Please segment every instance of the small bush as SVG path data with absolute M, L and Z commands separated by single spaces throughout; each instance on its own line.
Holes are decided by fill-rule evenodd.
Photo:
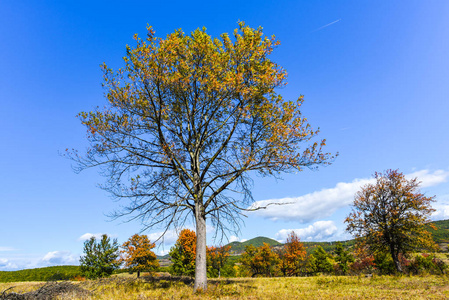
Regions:
M 417 255 L 411 260 L 410 260 L 408 265 L 406 269 L 408 273 L 415 275 L 419 275 L 428 273 L 438 275 L 445 274 L 448 267 L 442 260 L 432 255 L 424 253 L 425 254 Z

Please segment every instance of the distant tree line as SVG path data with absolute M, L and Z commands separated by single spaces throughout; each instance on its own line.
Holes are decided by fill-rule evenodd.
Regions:
M 15 271 L 0 271 L 0 282 L 11 282 L 34 281 L 43 281 L 66 280 L 76 280 L 82 276 L 79 266 L 52 266 L 50 267 L 37 268 L 31 269 L 27 269 Z
M 312 276 L 321 274 L 332 275 L 388 274 L 396 273 L 395 264 L 389 253 L 379 251 L 372 253 L 364 243 L 359 243 L 354 246 L 346 247 L 340 242 L 336 242 L 336 246 L 332 252 L 325 251 L 323 247 L 318 245 L 308 254 L 303 244 L 295 233 L 291 232 L 284 245 L 272 247 L 266 243 L 258 247 L 247 245 L 244 252 L 238 256 L 229 256 L 230 246 L 218 247 L 208 247 L 207 257 L 208 267 L 208 277 L 218 277 L 219 275 L 227 277 L 247 277 Z M 193 276 L 195 268 L 195 232 L 186 229 L 181 232 L 175 245 L 171 250 L 170 255 L 173 263 L 169 270 L 171 274 L 178 275 Z M 403 272 L 414 275 L 423 273 L 442 274 L 446 272 L 447 265 L 434 254 L 423 253 L 407 256 L 400 256 L 400 261 Z

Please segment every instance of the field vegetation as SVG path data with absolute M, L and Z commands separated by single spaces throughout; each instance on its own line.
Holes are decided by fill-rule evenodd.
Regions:
M 56 295 L 60 299 L 209 299 L 338 299 L 445 299 L 449 298 L 449 279 L 446 275 L 440 276 L 431 275 L 421 276 L 327 276 L 271 278 L 249 278 L 215 279 L 209 281 L 208 291 L 193 293 L 193 280 L 189 278 L 173 277 L 142 277 L 138 279 L 127 274 L 121 274 L 105 279 L 90 280 L 74 283 L 76 288 L 68 289 L 63 293 Z M 43 289 L 46 283 L 31 282 L 27 283 L 0 283 L 0 293 L 10 287 L 14 287 L 6 292 L 23 293 Z
M 402 272 L 396 272 L 391 257 L 381 252 L 369 252 L 354 241 L 326 243 L 302 243 L 292 231 L 285 245 L 261 236 L 243 243 L 236 242 L 220 247 L 208 247 L 208 270 L 209 284 L 207 292 L 192 289 L 194 282 L 192 269 L 185 266 L 194 266 L 195 254 L 195 232 L 190 232 L 190 239 L 182 239 L 182 235 L 171 252 L 173 265 L 147 269 L 124 268 L 114 270 L 110 278 L 88 278 L 80 266 L 61 266 L 15 271 L 0 271 L 0 299 L 168 299 L 270 299 L 282 297 L 290 299 L 303 299 L 330 298 L 343 299 L 367 298 L 400 299 L 405 297 L 413 299 L 438 299 L 449 298 L 449 278 L 447 272 L 449 257 L 445 248 L 441 248 L 441 244 L 445 242 L 449 221 L 437 221 L 432 232 L 433 240 L 440 245 L 440 252 L 433 253 L 417 252 L 401 257 Z M 144 254 L 143 247 L 136 247 L 136 253 Z M 181 254 L 181 258 L 191 257 L 186 262 L 172 253 Z M 140 279 L 134 271 L 143 271 Z M 239 246 L 244 246 L 242 253 Z
M 54 266 L 50 267 L 38 268 L 32 269 L 28 269 L 16 271 L 0 271 L 0 282 L 15 282 L 38 281 L 67 280 L 72 280 L 82 276 L 81 270 L 79 266 Z

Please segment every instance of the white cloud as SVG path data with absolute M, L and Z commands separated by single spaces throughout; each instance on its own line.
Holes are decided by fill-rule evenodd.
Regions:
M 432 219 L 434 220 L 438 220 L 449 219 L 449 205 L 445 204 L 447 205 L 436 205 L 433 207 L 437 210 L 432 214 Z
M 79 262 L 79 258 L 77 257 L 69 251 L 51 251 L 53 252 L 49 252 L 41 259 L 39 264 L 47 266 L 60 265 L 71 265 L 76 264 Z
M 305 228 L 297 229 L 283 229 L 276 233 L 276 238 L 284 243 L 287 239 L 288 235 L 293 231 L 297 234 L 300 239 L 304 241 L 322 241 L 330 239 L 335 238 L 338 230 L 333 221 L 318 221 Z
M 236 241 L 239 241 L 239 238 L 236 236 L 232 235 L 230 236 L 228 242 L 229 240 L 229 243 Z
M 43 267 L 59 265 L 79 265 L 79 254 L 74 254 L 69 251 L 51 251 L 44 255 L 34 254 L 15 254 L 11 257 L 0 257 L 0 271 L 10 271 Z
M 3 258 L 0 258 L 0 270 L 4 270 L 6 271 L 19 268 L 17 266 L 17 265 L 11 262 L 7 259 Z
M 171 249 L 158 249 L 157 251 L 157 255 L 162 256 L 167 255 L 165 254 L 169 254 L 170 250 Z
M 266 206 L 271 203 L 284 205 L 271 205 L 264 209 L 256 210 L 253 214 L 274 220 L 283 219 L 283 220 L 296 221 L 302 223 L 307 223 L 317 219 L 325 218 L 330 216 L 338 209 L 349 206 L 353 201 L 355 193 L 364 185 L 375 182 L 374 178 L 368 179 L 356 179 L 349 183 L 343 182 L 337 183 L 335 187 L 307 194 L 302 196 L 296 197 L 264 200 L 255 202 L 250 208 Z M 406 175 L 407 178 L 411 178 L 418 177 L 418 181 L 422 181 L 421 187 L 427 187 L 436 185 L 446 181 L 449 176 L 449 171 L 437 170 L 432 173 L 428 170 L 422 170 Z
M 437 185 L 441 183 L 446 182 L 449 176 L 449 172 L 444 170 L 437 170 L 431 174 L 429 170 L 421 170 L 413 173 L 409 174 L 406 175 L 407 179 L 418 178 L 418 181 L 421 181 L 420 187 L 425 188 L 423 187 L 428 187 Z
M 449 219 L 449 194 L 447 194 L 441 196 L 437 198 L 437 202 L 431 206 L 435 209 L 435 212 L 433 213 L 431 218 L 434 220 L 438 220 Z
M 352 203 L 354 195 L 363 185 L 373 182 L 373 179 L 356 179 L 349 183 L 340 182 L 334 188 L 326 189 L 301 196 L 292 198 L 271 199 L 255 202 L 252 207 L 259 207 L 268 205 L 270 203 L 292 203 L 283 205 L 272 205 L 260 210 L 254 212 L 254 214 L 274 220 L 281 219 L 295 221 L 302 223 L 307 223 L 316 219 L 321 219 L 330 216 L 338 209 L 347 206 Z
M 80 241 L 86 241 L 91 239 L 91 237 L 95 237 L 95 239 L 101 239 L 102 233 L 96 233 L 94 234 L 90 233 L 86 233 L 84 234 L 77 239 Z
M 240 239 L 239 237 L 232 235 L 231 235 L 228 240 L 229 243 L 237 241 L 237 242 L 241 242 L 242 243 L 248 240 L 249 239 Z
M 148 238 L 149 238 L 151 242 L 155 242 L 156 240 L 161 241 L 165 244 L 171 244 L 175 243 L 178 237 L 179 234 L 180 233 L 175 230 L 168 230 L 164 233 L 164 231 L 152 233 L 148 234 Z M 164 235 L 163 237 L 161 237 L 163 233 Z
M 0 252 L 5 251 L 14 251 L 15 249 L 11 247 L 0 247 Z

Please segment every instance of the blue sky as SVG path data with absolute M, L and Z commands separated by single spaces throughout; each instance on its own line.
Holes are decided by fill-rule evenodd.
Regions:
M 99 66 L 103 61 L 114 68 L 121 67 L 126 44 L 134 45 L 133 33 L 144 34 L 147 22 L 162 37 L 178 28 L 188 32 L 204 25 L 212 36 L 233 31 L 240 19 L 253 27 L 262 26 L 267 35 L 275 34 L 282 44 L 273 52 L 272 60 L 283 66 L 289 74 L 287 87 L 277 92 L 292 101 L 302 94 L 306 97 L 303 112 L 313 126 L 321 129 L 320 137 L 328 139 L 328 151 L 341 154 L 331 166 L 284 176 L 283 180 L 254 177 L 253 195 L 256 201 L 283 201 L 287 198 L 296 203 L 288 207 L 281 206 L 248 216 L 240 234 L 232 239 L 248 239 L 261 235 L 282 240 L 288 230 L 295 229 L 303 240 L 335 240 L 348 238 L 343 222 L 354 194 L 375 172 L 393 168 L 423 181 L 422 191 L 437 197 L 435 219 L 449 219 L 449 158 L 448 154 L 449 103 L 449 1 L 443 1 L 195 1 L 34 1 L 4 0 L 0 5 L 0 271 L 60 264 L 76 264 L 82 251 L 83 240 L 93 234 L 108 233 L 122 243 L 141 228 L 139 223 L 125 223 L 108 219 L 105 215 L 119 206 L 96 186 L 104 180 L 94 169 L 75 174 L 69 161 L 57 154 L 67 148 L 85 149 L 87 145 L 85 130 L 75 115 L 106 104 L 101 86 L 102 74 Z M 167 252 L 176 235 L 172 232 L 157 252 Z M 146 232 L 154 239 L 159 231 Z

